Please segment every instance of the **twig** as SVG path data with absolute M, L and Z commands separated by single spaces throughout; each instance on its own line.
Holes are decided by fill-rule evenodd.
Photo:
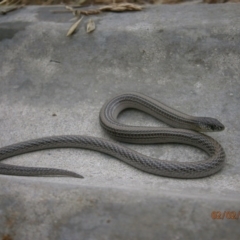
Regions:
M 97 9 L 92 9 L 94 10 L 85 10 L 87 11 L 80 10 L 79 13 L 83 15 L 88 15 L 86 16 L 90 15 L 93 15 L 101 13 L 101 10 Z
M 10 7 L 5 10 L 1 10 L 0 12 L 2 15 L 6 15 L 8 13 L 19 9 L 25 6 L 23 5 L 19 6 L 16 6 Z
M 3 5 L 9 1 L 7 0 L 2 0 L 4 1 L 0 2 L 0 5 Z

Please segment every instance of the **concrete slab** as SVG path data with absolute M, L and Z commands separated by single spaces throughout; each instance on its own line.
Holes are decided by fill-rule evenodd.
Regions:
M 0 236 L 11 239 L 193 239 L 239 239 L 239 220 L 229 220 L 226 215 L 224 220 L 213 220 L 210 214 L 215 211 L 234 211 L 238 214 L 240 210 L 239 157 L 240 126 L 239 122 L 240 76 L 240 4 L 231 4 L 208 5 L 187 3 L 179 5 L 170 5 L 148 6 L 143 12 L 127 13 L 107 13 L 90 17 L 96 22 L 96 30 L 91 34 L 86 34 L 85 29 L 89 17 L 85 17 L 77 33 L 69 39 L 65 36 L 71 24 L 69 14 L 53 14 L 49 11 L 60 7 L 28 7 L 0 17 L 0 146 L 4 146 L 17 142 L 44 136 L 67 134 L 77 134 L 108 138 L 99 125 L 98 116 L 100 108 L 106 100 L 116 94 L 128 91 L 142 92 L 165 103 L 191 115 L 216 117 L 225 125 L 226 129 L 222 132 L 209 134 L 222 144 L 227 154 L 226 165 L 222 171 L 211 177 L 195 180 L 181 180 L 159 177 L 144 173 L 106 155 L 81 149 L 62 149 L 38 152 L 15 157 L 3 162 L 26 166 L 56 167 L 71 170 L 83 175 L 85 179 L 78 179 L 63 177 L 17 177 L 0 175 Z M 196 148 L 174 145 L 135 146 L 125 144 L 137 151 L 163 159 L 184 161 L 203 158 L 204 154 Z M 162 124 L 145 114 L 132 110 L 122 114 L 120 121 L 130 124 L 157 126 Z

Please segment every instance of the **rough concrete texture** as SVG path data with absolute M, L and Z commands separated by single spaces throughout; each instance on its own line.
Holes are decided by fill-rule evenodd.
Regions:
M 63 149 L 44 151 L 19 156 L 3 161 L 7 163 L 29 166 L 57 167 L 74 171 L 83 175 L 85 179 L 77 179 L 65 177 L 26 177 L 0 176 L 0 236 L 4 239 L 175 239 L 239 239 L 240 231 L 239 220 L 212 220 L 211 215 L 212 211 L 240 211 L 239 157 L 240 153 L 240 105 L 240 4 L 209 5 L 190 3 L 178 5 L 149 6 L 142 12 L 120 13 L 106 13 L 90 17 L 96 22 L 96 30 L 91 35 L 85 32 L 88 17 L 84 18 L 78 32 L 70 38 L 65 36 L 71 24 L 71 14 L 53 14 L 49 11 L 60 7 L 29 7 L 0 17 L 0 146 L 5 146 L 16 142 L 49 135 L 78 134 L 109 138 L 100 127 L 98 119 L 99 110 L 105 101 L 114 95 L 128 91 L 138 91 L 157 99 L 190 115 L 216 117 L 227 127 L 224 132 L 209 134 L 222 144 L 227 154 L 226 165 L 222 171 L 211 177 L 194 180 L 180 180 L 154 176 L 140 171 L 101 153 L 78 149 Z M 143 153 L 163 159 L 184 161 L 199 160 L 206 156 L 201 151 L 192 147 L 169 144 L 145 146 L 125 145 Z M 163 126 L 157 120 L 137 111 L 130 110 L 121 115 L 120 121 L 129 124 L 153 126 Z

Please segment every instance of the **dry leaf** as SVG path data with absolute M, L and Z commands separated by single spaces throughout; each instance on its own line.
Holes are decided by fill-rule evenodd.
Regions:
M 122 3 L 118 4 L 113 4 L 105 6 L 100 8 L 99 10 L 104 11 L 112 11 L 116 12 L 127 11 L 138 11 L 142 10 L 143 7 L 139 5 L 130 3 Z
M 73 34 L 80 23 L 83 18 L 82 16 L 80 19 L 71 26 L 66 36 L 69 36 Z
M 91 18 L 88 22 L 87 27 L 87 33 L 89 33 L 95 30 L 95 24 L 93 20 Z
M 68 10 L 73 12 L 74 10 L 71 6 L 67 6 L 66 4 L 65 8 Z

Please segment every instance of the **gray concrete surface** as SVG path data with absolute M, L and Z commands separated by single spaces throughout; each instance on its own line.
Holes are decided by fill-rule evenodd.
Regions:
M 215 220 L 211 218 L 212 211 L 240 211 L 240 186 L 239 181 L 240 163 L 239 159 L 240 151 L 240 110 L 239 106 L 240 94 L 240 4 L 230 4 L 208 5 L 192 3 L 177 5 L 148 6 L 144 11 L 132 13 L 105 13 L 101 15 L 92 16 L 96 24 L 96 31 L 86 35 L 85 30 L 88 17 L 84 18 L 78 32 L 70 38 L 65 37 L 70 25 L 71 14 L 53 14 L 49 11 L 60 7 L 29 7 L 0 17 L 0 146 L 43 136 L 66 134 L 82 134 L 108 138 L 99 125 L 98 116 L 100 108 L 107 99 L 116 94 L 127 91 L 139 91 L 191 115 L 216 117 L 227 127 L 224 132 L 209 134 L 222 144 L 227 154 L 226 165 L 222 171 L 211 177 L 195 180 L 179 180 L 155 176 L 144 173 L 108 156 L 96 152 L 78 149 L 61 149 L 27 154 L 9 159 L 4 162 L 26 166 L 56 167 L 75 171 L 85 176 L 84 180 L 64 177 L 26 177 L 0 176 L 0 236 L 4 239 L 182 239 L 239 239 L 240 233 L 239 220 Z M 185 161 L 202 159 L 205 155 L 199 150 L 191 147 L 167 144 L 148 146 L 128 146 L 143 153 L 163 159 Z M 162 124 L 145 114 L 131 110 L 122 114 L 120 121 L 130 124 L 157 126 Z

